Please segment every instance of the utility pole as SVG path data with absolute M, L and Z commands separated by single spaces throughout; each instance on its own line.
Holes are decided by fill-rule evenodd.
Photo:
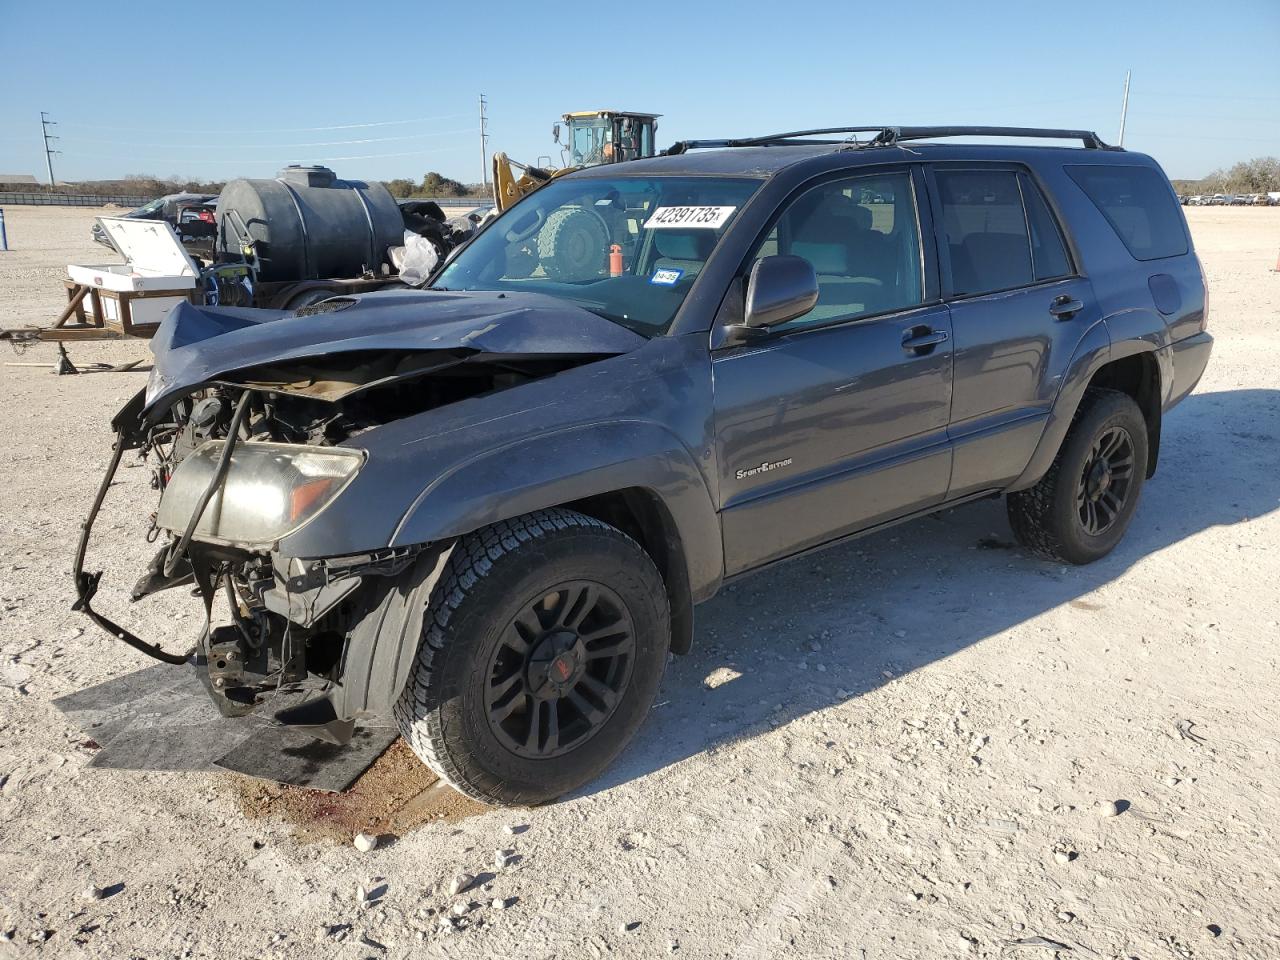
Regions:
M 56 125 L 56 122 L 48 120 L 47 112 L 41 111 L 42 132 L 49 179 L 49 186 L 52 191 L 55 184 L 51 157 L 53 154 L 61 152 L 51 148 L 50 141 L 59 139 L 59 137 L 50 135 L 47 128 L 52 125 Z
M 1118 141 L 1117 145 L 1122 147 L 1124 142 L 1125 127 L 1126 123 L 1131 71 L 1126 71 L 1122 104 L 1122 108 L 1119 131 Z
M 487 103 L 486 97 L 482 93 L 479 97 L 480 123 L 480 138 L 482 157 L 482 183 L 485 189 L 488 189 L 487 135 L 487 117 L 486 113 Z

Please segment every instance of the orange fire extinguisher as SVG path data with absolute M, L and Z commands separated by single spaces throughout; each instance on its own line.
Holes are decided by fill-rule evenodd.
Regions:
M 609 272 L 611 277 L 616 277 L 622 275 L 624 269 L 622 249 L 619 244 L 613 244 L 610 246 L 609 261 Z

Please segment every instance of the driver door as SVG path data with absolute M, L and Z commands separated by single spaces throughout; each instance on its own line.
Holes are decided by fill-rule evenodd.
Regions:
M 932 235 L 919 172 L 905 168 L 829 181 L 800 194 L 783 212 L 755 255 L 791 254 L 808 258 L 819 278 L 819 301 L 810 313 L 771 330 L 767 339 L 716 351 L 712 364 L 726 573 L 732 575 L 941 502 L 947 493 L 952 453 L 947 433 L 952 387 L 951 324 L 947 308 L 937 301 L 936 270 L 931 246 L 920 241 Z

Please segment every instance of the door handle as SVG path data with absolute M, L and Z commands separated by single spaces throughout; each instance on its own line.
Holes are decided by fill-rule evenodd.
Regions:
M 905 352 L 919 355 L 930 352 L 936 346 L 947 341 L 949 337 L 946 331 L 936 330 L 926 327 L 913 327 L 905 333 L 901 344 Z
M 1083 304 L 1078 300 L 1065 294 L 1057 297 L 1053 300 L 1048 311 L 1058 320 L 1068 320 L 1083 309 Z

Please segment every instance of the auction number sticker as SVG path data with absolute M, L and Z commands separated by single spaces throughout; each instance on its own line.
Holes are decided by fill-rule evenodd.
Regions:
M 719 229 L 736 210 L 736 206 L 662 206 L 656 208 L 644 225 L 644 229 L 664 229 L 687 228 Z

